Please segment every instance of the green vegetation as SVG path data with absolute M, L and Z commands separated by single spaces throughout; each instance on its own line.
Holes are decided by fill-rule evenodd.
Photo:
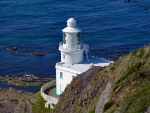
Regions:
M 35 97 L 36 99 L 36 100 L 32 106 L 32 112 L 35 113 L 52 113 L 55 111 L 49 108 L 45 108 L 45 102 L 43 98 L 41 97 L 40 93 L 37 93 Z
M 116 111 L 119 113 L 144 113 L 146 110 L 150 105 L 150 49 L 149 47 L 145 47 L 147 48 L 140 49 L 127 56 L 123 58 L 122 63 L 121 63 L 117 65 L 123 68 L 124 68 L 122 72 L 119 76 L 119 78 L 117 78 L 113 94 L 112 98 L 113 100 L 112 104 L 105 110 L 105 113 L 115 113 Z M 121 66 L 120 64 L 125 64 Z M 123 62 L 127 61 L 126 62 L 126 63 Z
M 95 109 L 89 112 L 90 113 L 95 113 Z
M 8 84 L 12 84 L 18 86 L 23 87 L 36 86 L 38 87 L 39 85 L 39 87 L 42 86 L 43 83 L 39 82 L 33 82 L 23 81 L 12 79 L 7 81 Z
M 32 86 L 41 87 L 43 84 L 44 83 L 48 81 L 54 80 L 51 78 L 37 78 L 36 76 L 32 77 L 33 76 L 29 77 L 31 78 L 23 76 L 21 77 L 13 77 L 9 76 L 11 77 L 0 76 L 0 82 L 3 83 L 4 83 L 17 86 L 22 87 L 28 87 Z

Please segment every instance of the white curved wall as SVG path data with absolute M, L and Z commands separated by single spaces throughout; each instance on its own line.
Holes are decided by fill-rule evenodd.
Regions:
M 50 83 L 47 83 L 42 86 L 40 91 L 41 95 L 46 102 L 46 104 L 49 104 L 50 106 L 55 105 L 58 103 L 59 99 L 58 97 L 54 97 L 50 95 L 48 95 L 45 93 L 45 89 L 46 90 L 51 88 L 53 83 L 52 82 L 48 82 Z M 54 80 L 54 82 L 55 82 L 55 81 Z

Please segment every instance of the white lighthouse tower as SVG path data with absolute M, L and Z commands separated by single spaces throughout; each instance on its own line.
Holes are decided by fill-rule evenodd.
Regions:
M 60 42 L 59 49 L 61 53 L 61 62 L 65 63 L 66 64 L 71 65 L 76 64 L 82 62 L 83 58 L 83 51 L 84 51 L 82 47 L 81 46 L 79 39 L 80 37 L 79 38 L 80 34 L 80 29 L 77 28 L 77 24 L 75 19 L 73 18 L 71 18 L 67 20 L 67 27 L 62 30 L 63 32 L 63 41 L 61 44 Z
M 81 44 L 79 38 L 81 30 L 77 27 L 77 23 L 75 19 L 73 18 L 71 18 L 67 20 L 67 27 L 66 27 L 62 30 L 63 34 L 63 41 L 60 43 L 59 48 L 59 49 L 61 53 L 61 62 L 57 63 L 56 66 L 56 91 L 57 95 L 63 94 L 62 93 L 67 85 L 68 85 L 74 76 L 76 76 L 76 73 L 72 73 L 71 70 L 70 71 L 72 65 L 80 63 L 83 61 L 83 54 L 84 50 Z
M 71 82 L 73 78 L 82 73 L 85 72 L 90 69 L 93 65 L 98 66 L 104 67 L 105 66 L 109 65 L 111 62 L 107 60 L 103 59 L 94 59 L 84 60 L 88 57 L 84 58 L 84 53 L 87 54 L 88 45 L 82 44 L 81 45 L 80 38 L 80 34 L 81 30 L 77 27 L 77 23 L 75 19 L 73 18 L 71 18 L 67 20 L 67 26 L 62 30 L 63 34 L 63 40 L 59 45 L 59 50 L 61 54 L 61 61 L 57 63 L 56 64 L 56 93 L 57 95 L 61 95 L 64 91 L 67 85 Z

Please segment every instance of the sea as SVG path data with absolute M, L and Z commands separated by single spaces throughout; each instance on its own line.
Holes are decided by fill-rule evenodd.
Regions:
M 0 75 L 14 75 L 33 74 L 42 77 L 48 76 L 51 77 L 55 77 L 55 63 L 60 61 L 60 52 L 58 51 L 58 47 L 59 43 L 62 39 L 62 30 L 66 25 L 66 20 L 71 17 L 73 17 L 77 19 L 79 27 L 82 29 L 81 37 L 81 41 L 90 45 L 90 55 L 96 57 L 103 57 L 111 60 L 115 60 L 119 57 L 145 45 L 149 45 L 150 41 L 150 0 L 0 0 Z M 32 54 L 34 52 L 44 52 L 49 54 L 43 56 L 36 56 Z M 16 47 L 18 51 L 14 52 L 10 51 L 9 48 L 13 48 Z

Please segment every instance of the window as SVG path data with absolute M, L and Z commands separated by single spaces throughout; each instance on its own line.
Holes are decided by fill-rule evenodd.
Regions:
M 60 72 L 60 79 L 63 79 L 63 74 L 64 73 Z
M 80 41 L 80 33 L 78 33 L 77 36 L 78 39 L 77 40 L 79 45 Z
M 65 40 L 66 35 L 67 34 L 63 33 L 63 43 L 66 44 L 66 38 Z

